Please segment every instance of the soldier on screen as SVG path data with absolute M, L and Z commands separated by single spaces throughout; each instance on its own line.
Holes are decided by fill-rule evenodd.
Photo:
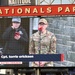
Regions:
M 26 32 L 24 28 L 22 28 L 21 23 L 21 18 L 17 17 L 13 17 L 15 18 L 12 18 L 12 25 L 7 28 L 3 34 L 2 37 L 6 42 L 3 53 L 6 54 L 25 54 L 25 43 L 28 42 L 28 37 Z
M 38 27 L 38 31 L 32 35 L 31 39 L 30 37 L 29 51 L 30 54 L 55 54 L 56 52 L 56 39 L 55 35 L 51 32 L 50 32 L 47 30 L 48 24 L 47 20 L 43 18 L 39 20 Z M 32 62 L 31 66 L 36 67 L 40 67 L 38 66 L 42 67 L 49 66 L 53 66 L 53 62 L 51 61 L 52 62 L 44 61 L 40 61 L 40 64 L 37 60 L 37 62 Z

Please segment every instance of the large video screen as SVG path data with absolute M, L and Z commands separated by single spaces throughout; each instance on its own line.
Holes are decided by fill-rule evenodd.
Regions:
M 75 17 L 59 16 L 50 16 L 46 17 L 46 16 L 44 17 L 22 17 L 18 18 L 14 17 L 1 17 L 0 20 L 0 29 L 1 27 L 0 32 L 0 55 L 1 53 L 0 63 L 1 67 L 20 67 L 18 68 L 23 67 L 74 67 L 75 65 L 75 51 L 74 53 L 75 47 L 74 36 L 75 30 L 75 21 L 74 23 Z M 20 59 L 16 57 L 18 56 L 23 57 L 25 57 L 25 55 L 39 55 L 37 54 L 43 55 L 41 54 L 48 55 L 52 55 L 50 54 L 56 55 L 57 53 L 57 57 L 59 54 L 64 54 L 64 60 L 62 61 L 57 58 L 53 56 L 53 61 L 50 60 L 52 59 L 47 59 L 47 61 L 45 60 L 43 61 L 43 58 L 41 58 L 41 56 L 37 56 L 39 57 L 42 59 L 41 61 L 35 61 L 39 58 L 33 60 L 32 62 L 30 58 L 30 61 L 26 60 L 24 62 L 23 58 L 22 60 L 18 60 Z M 16 58 L 17 60 L 15 61 L 14 62 L 12 58 Z M 9 59 L 9 61 L 6 61 L 6 59 Z M 20 21 L 19 23 L 15 21 Z M 60 56 L 59 58 L 61 59 Z M 17 27 L 18 26 L 20 27 Z

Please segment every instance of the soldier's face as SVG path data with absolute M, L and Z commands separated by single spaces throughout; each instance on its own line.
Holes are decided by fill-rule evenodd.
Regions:
M 19 22 L 13 22 L 12 25 L 13 25 L 15 29 L 19 28 L 20 24 Z
M 48 27 L 48 24 L 40 23 L 39 24 L 39 29 L 41 26 L 43 31 L 47 29 L 46 28 Z

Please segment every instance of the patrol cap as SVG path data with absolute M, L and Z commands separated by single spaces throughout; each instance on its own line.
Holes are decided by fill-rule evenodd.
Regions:
M 21 23 L 21 18 L 15 17 L 13 19 L 12 17 L 12 22 L 16 22 Z
M 46 19 L 43 18 L 39 20 L 39 24 L 40 23 L 48 24 L 48 23 Z

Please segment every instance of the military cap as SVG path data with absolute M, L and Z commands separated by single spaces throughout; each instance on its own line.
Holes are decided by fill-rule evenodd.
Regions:
M 40 23 L 48 24 L 48 23 L 46 19 L 43 18 L 39 20 L 39 24 Z

